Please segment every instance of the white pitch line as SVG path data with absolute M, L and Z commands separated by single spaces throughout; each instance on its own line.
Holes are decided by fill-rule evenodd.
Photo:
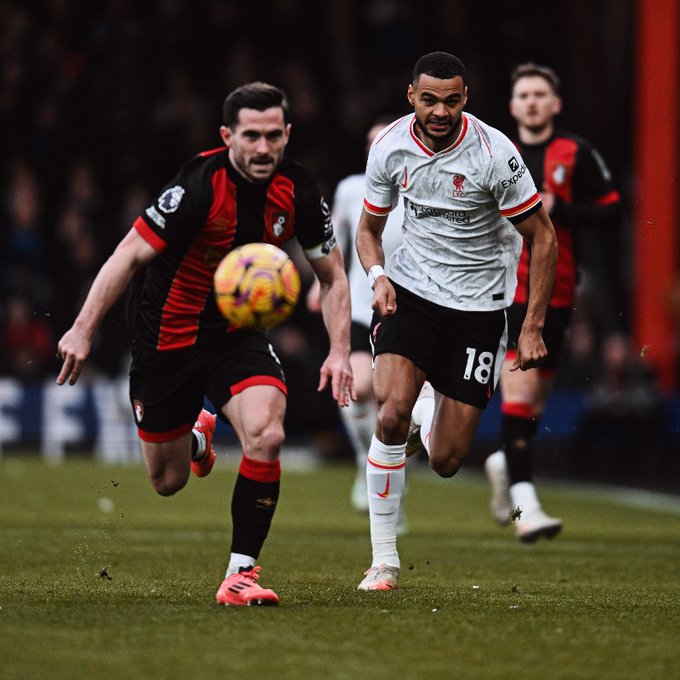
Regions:
M 572 490 L 595 499 L 635 508 L 676 515 L 680 516 L 680 497 L 670 494 L 626 487 L 566 482 L 554 485 L 561 489 Z

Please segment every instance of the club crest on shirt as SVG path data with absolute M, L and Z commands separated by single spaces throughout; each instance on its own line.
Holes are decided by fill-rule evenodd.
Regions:
M 272 231 L 275 237 L 280 237 L 284 232 L 286 228 L 287 223 L 290 217 L 289 213 L 282 211 L 278 211 L 273 213 L 272 218 Z
M 135 419 L 137 423 L 141 423 L 143 419 L 144 415 L 144 406 L 142 402 L 137 399 L 133 399 L 133 407 Z
M 168 189 L 162 193 L 158 200 L 158 207 L 165 213 L 171 213 L 177 210 L 185 192 L 184 188 L 178 185 Z
M 552 179 L 556 185 L 562 185 L 565 183 L 567 176 L 567 170 L 566 166 L 562 164 L 557 164 L 554 168 L 552 172 Z
M 463 186 L 466 179 L 464 175 L 460 174 L 454 174 L 452 180 L 454 186 L 453 193 L 453 197 L 459 197 L 463 196 L 463 191 L 464 187 Z

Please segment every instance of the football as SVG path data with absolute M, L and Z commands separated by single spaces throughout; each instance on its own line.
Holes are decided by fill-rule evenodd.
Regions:
M 214 286 L 217 306 L 224 317 L 232 324 L 238 327 L 264 329 L 273 328 L 285 320 L 294 309 L 298 299 L 301 287 L 299 274 L 294 263 L 285 252 L 272 244 L 260 243 L 250 243 L 236 248 L 227 254 L 218 265 L 214 275 Z

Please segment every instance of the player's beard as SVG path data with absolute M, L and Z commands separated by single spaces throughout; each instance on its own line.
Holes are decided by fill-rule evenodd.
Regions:
M 249 173 L 255 183 L 265 183 L 269 181 L 273 175 L 278 164 L 277 159 L 271 156 L 267 156 L 265 157 L 259 157 L 256 159 L 251 159 L 249 163 Z
M 416 115 L 415 122 L 416 126 L 425 137 L 433 142 L 438 146 L 445 148 L 451 145 L 455 140 L 459 134 L 462 122 L 462 112 L 457 120 L 453 122 L 450 129 L 451 131 L 443 136 L 437 135 L 433 135 L 428 132 L 426 127 Z
M 265 184 L 270 181 L 282 159 L 274 156 L 261 156 L 259 160 L 266 160 L 267 172 L 257 172 L 258 165 L 262 171 L 263 168 L 261 164 L 253 162 L 253 158 L 248 159 L 244 154 L 232 149 L 230 156 L 232 163 L 239 173 L 249 181 L 255 184 Z

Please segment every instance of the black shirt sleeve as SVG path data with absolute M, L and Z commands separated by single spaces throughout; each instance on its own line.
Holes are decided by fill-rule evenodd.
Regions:
M 200 157 L 196 157 L 181 169 L 174 178 L 161 189 L 153 203 L 145 209 L 141 217 L 158 238 L 167 245 L 178 243 L 184 243 L 193 239 L 203 226 L 207 218 L 212 200 L 213 189 L 210 179 L 209 161 Z
M 298 178 L 296 182 L 296 236 L 308 259 L 313 260 L 325 256 L 336 246 L 336 242 L 331 219 L 331 212 L 328 204 L 316 184 L 309 175 L 298 166 Z
M 603 158 L 589 143 L 580 140 L 575 166 L 572 202 L 568 203 L 557 197 L 552 215 L 557 219 L 583 227 L 608 228 L 616 226 L 621 218 L 621 202 L 610 172 Z

